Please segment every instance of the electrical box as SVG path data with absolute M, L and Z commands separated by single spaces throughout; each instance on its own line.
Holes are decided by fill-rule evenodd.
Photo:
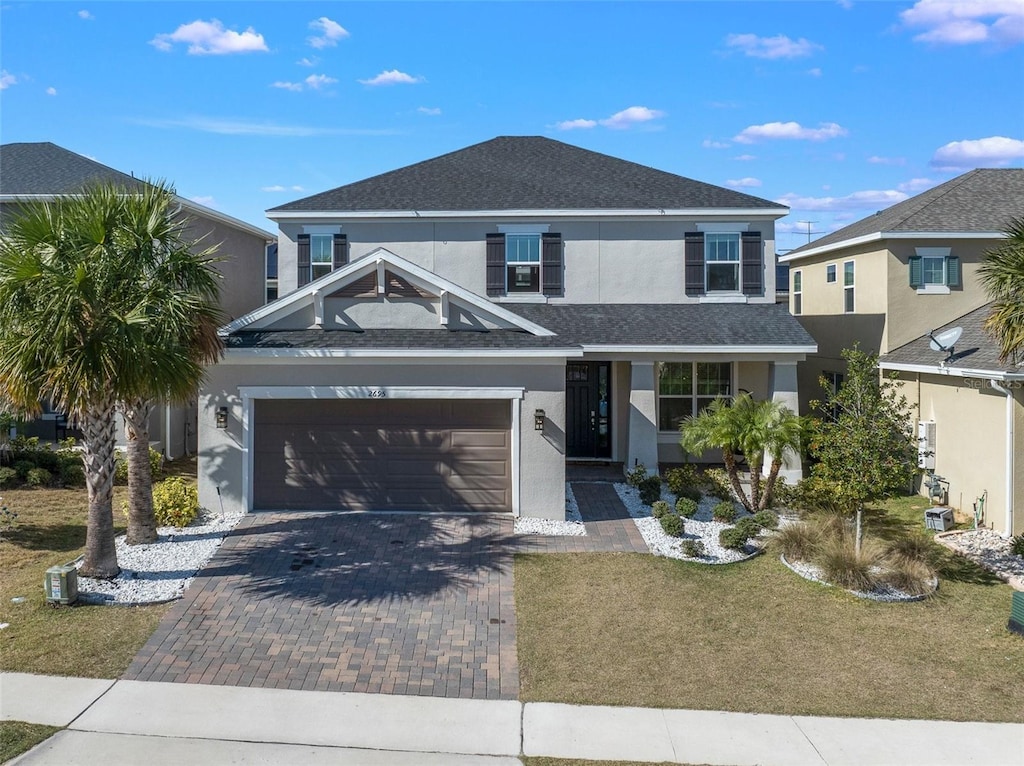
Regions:
M 925 520 L 926 528 L 942 532 L 946 531 L 952 527 L 954 523 L 953 509 L 949 508 L 942 508 L 938 507 L 925 511 Z
M 1011 615 L 1007 626 L 1009 630 L 1019 635 L 1024 636 L 1024 592 L 1020 591 L 1014 591 L 1011 604 Z
M 53 566 L 47 570 L 44 582 L 44 587 L 47 602 L 53 604 L 61 604 L 66 605 L 74 603 L 78 597 L 77 568 L 72 565 Z
M 919 421 L 917 441 L 918 445 L 918 467 L 922 469 L 935 470 L 936 425 L 935 421 Z

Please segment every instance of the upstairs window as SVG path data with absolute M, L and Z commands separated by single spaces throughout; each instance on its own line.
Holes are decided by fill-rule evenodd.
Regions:
M 758 297 L 764 296 L 765 276 L 764 244 L 760 231 L 740 231 L 745 225 L 719 225 L 719 230 L 684 232 L 684 287 L 686 296 L 697 298 L 710 295 L 712 300 L 728 300 L 737 296 Z M 715 224 L 698 224 L 706 228 L 713 228 Z M 732 231 L 721 231 L 722 226 L 733 229 Z
M 506 287 L 507 293 L 538 293 L 540 289 L 541 249 L 541 234 L 509 234 L 505 236 Z
M 836 264 L 828 264 L 826 267 L 826 283 L 835 283 L 837 280 L 837 273 Z
M 297 285 L 301 287 L 347 264 L 349 260 L 349 252 L 347 236 L 341 233 L 328 233 L 321 231 L 298 234 L 297 239 Z
M 802 271 L 794 271 L 792 277 L 793 311 L 793 315 L 802 315 Z
M 961 266 L 959 257 L 949 255 L 950 248 L 916 248 L 916 254 L 908 259 L 910 286 L 917 289 L 918 293 L 931 293 L 948 294 L 951 287 L 959 287 L 961 283 Z
M 706 233 L 705 241 L 706 292 L 740 292 L 740 233 Z
M 486 290 L 489 297 L 500 297 L 508 295 L 533 296 L 560 296 L 564 294 L 563 273 L 563 242 L 560 233 L 547 233 L 547 226 L 505 225 L 498 227 L 504 231 L 488 234 L 486 240 Z
M 854 261 L 846 261 L 843 265 L 844 283 L 844 313 L 854 313 L 855 309 L 854 280 L 854 271 L 855 265 Z
M 333 235 L 316 234 L 311 236 L 310 241 L 311 281 L 330 273 L 333 267 Z

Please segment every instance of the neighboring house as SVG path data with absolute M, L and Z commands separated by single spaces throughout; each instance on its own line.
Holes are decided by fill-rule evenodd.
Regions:
M 983 511 L 982 524 L 1006 535 L 1024 533 L 1024 366 L 1015 360 L 1000 361 L 998 342 L 982 327 L 992 308 L 989 303 L 936 329 L 936 337 L 956 327 L 963 331 L 950 353 L 932 349 L 930 336 L 920 337 L 880 357 L 881 370 L 899 372 L 903 392 L 914 407 L 919 439 L 919 466 L 945 479 L 938 487 L 948 498 L 948 503 L 967 513 Z M 926 494 L 930 491 L 926 481 L 922 489 Z
M 806 412 L 809 400 L 821 397 L 820 376 L 834 387 L 840 385 L 846 368 L 840 352 L 858 342 L 863 350 L 881 355 L 881 368 L 901 371 L 908 397 L 916 405 L 924 453 L 931 437 L 937 440 L 931 462 L 922 457 L 922 492 L 928 492 L 926 471 L 934 470 L 949 480 L 949 503 L 970 513 L 975 499 L 987 491 L 987 522 L 1004 533 L 1021 529 L 1021 511 L 1012 509 L 1021 502 L 1021 447 L 1014 447 L 1013 418 L 1019 420 L 1015 433 L 1022 433 L 1019 367 L 998 363 L 995 342 L 985 337 L 981 325 L 989 298 L 976 276 L 986 252 L 999 245 L 1010 222 L 1024 212 L 1024 169 L 980 169 L 969 172 L 795 250 L 779 259 L 791 268 L 790 310 L 818 342 L 818 352 L 799 365 L 801 408 Z M 957 356 L 944 365 L 945 354 L 928 350 L 928 333 L 963 323 L 965 335 L 956 346 Z
M 717 397 L 744 390 L 797 407 L 796 364 L 815 350 L 814 341 L 775 299 L 774 221 L 788 212 L 775 203 L 539 137 L 503 137 L 268 210 L 280 228 L 277 277 L 281 298 L 226 326 L 227 354 L 211 371 L 200 397 L 200 499 L 206 506 L 251 509 L 312 509 L 481 510 L 563 519 L 566 460 L 599 461 L 653 469 L 685 460 L 678 444 L 678 424 Z M 797 463 L 787 467 L 789 477 L 800 475 Z
M 19 201 L 51 200 L 60 195 L 75 195 L 91 183 L 113 183 L 128 189 L 139 188 L 143 181 L 51 143 L 13 143 L 0 146 L 0 233 L 7 217 L 18 208 Z M 218 244 L 216 269 L 222 275 L 221 304 L 226 316 L 233 319 L 265 303 L 268 289 L 265 273 L 268 246 L 273 245 L 274 237 L 271 233 L 184 198 L 178 197 L 182 212 L 189 220 L 186 236 L 200 241 L 200 248 Z M 197 450 L 195 403 L 190 406 L 162 407 L 153 416 L 150 436 L 169 459 Z M 27 433 L 49 439 L 61 437 L 66 433 L 67 425 L 64 415 L 44 403 L 44 415 L 24 429 Z

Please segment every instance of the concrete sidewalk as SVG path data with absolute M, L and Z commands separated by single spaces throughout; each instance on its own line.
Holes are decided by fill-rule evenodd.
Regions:
M 741 766 L 756 764 L 790 766 L 897 764 L 935 766 L 973 764 L 999 766 L 1024 763 L 1024 725 L 822 718 L 718 712 L 575 706 L 507 700 L 478 700 L 49 677 L 0 673 L 0 718 L 66 727 L 64 731 L 12 762 L 21 766 L 41 764 L 161 764 L 241 762 L 258 764 L 325 763 L 348 764 L 518 764 L 520 754 L 603 760 L 620 759 Z

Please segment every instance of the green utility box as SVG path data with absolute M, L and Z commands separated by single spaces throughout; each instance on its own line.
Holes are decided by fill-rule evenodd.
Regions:
M 74 603 L 78 597 L 77 568 L 72 565 L 61 565 L 52 567 L 47 570 L 44 585 L 47 603 L 67 605 Z
M 1020 635 L 1024 636 L 1024 592 L 1020 591 L 1016 591 L 1012 594 L 1011 615 L 1007 628 L 1011 631 Z

